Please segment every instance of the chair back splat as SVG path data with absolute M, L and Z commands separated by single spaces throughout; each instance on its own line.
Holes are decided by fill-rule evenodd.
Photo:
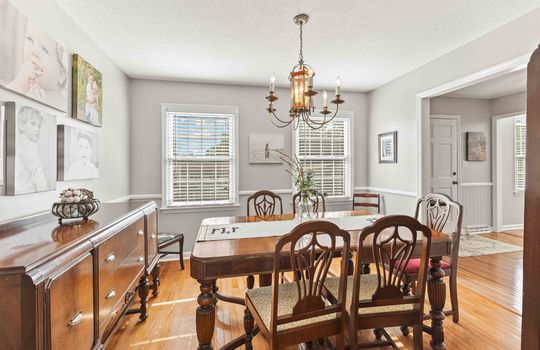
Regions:
M 277 242 L 274 260 L 274 271 L 272 289 L 272 309 L 271 328 L 276 332 L 278 325 L 335 313 L 338 318 L 344 310 L 344 304 L 346 289 L 346 280 L 348 261 L 347 257 L 350 247 L 350 236 L 348 232 L 340 229 L 334 224 L 329 222 L 316 220 L 300 224 L 292 231 Z M 298 298 L 290 314 L 282 315 L 278 317 L 279 277 L 283 267 L 290 268 L 296 285 Z M 337 304 L 331 305 L 325 303 L 322 295 L 324 282 L 327 277 L 333 258 L 340 253 L 346 257 L 341 260 L 341 273 L 339 294 Z
M 254 211 L 254 215 L 263 217 L 261 216 L 276 215 L 276 214 L 283 215 L 283 209 L 282 200 L 280 196 L 273 192 L 268 190 L 261 190 L 248 197 L 247 204 L 247 215 L 250 216 L 250 208 L 253 207 Z
M 427 277 L 427 270 L 430 244 L 431 240 L 431 230 L 412 217 L 400 215 L 391 215 L 380 219 L 363 230 L 359 238 L 358 251 L 364 253 L 364 242 L 367 238 L 372 244 L 372 257 L 361 253 L 357 254 L 357 266 L 371 262 L 375 263 L 378 284 L 370 299 L 359 300 L 361 284 L 360 271 L 356 269 L 354 278 L 355 284 L 353 288 L 352 312 L 360 307 L 372 307 L 385 305 L 412 304 L 419 308 L 423 307 L 424 294 Z M 419 283 L 416 295 L 412 296 L 403 294 L 402 285 L 403 269 L 385 269 L 385 266 L 406 266 L 411 258 L 414 250 L 419 248 L 416 243 L 421 238 L 421 257 Z

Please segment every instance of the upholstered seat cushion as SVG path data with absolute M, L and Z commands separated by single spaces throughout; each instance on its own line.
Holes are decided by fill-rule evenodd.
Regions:
M 361 275 L 360 286 L 360 293 L 359 300 L 370 300 L 377 287 L 378 282 L 377 275 L 371 274 L 369 275 Z M 409 311 L 413 310 L 413 304 L 402 304 L 400 305 L 392 305 L 372 307 L 359 308 L 358 313 L 362 315 L 369 314 L 373 314 L 386 312 Z M 326 289 L 337 299 L 339 288 L 339 277 L 326 278 L 325 285 Z M 350 310 L 354 281 L 353 276 L 349 276 L 347 283 L 346 304 L 347 310 Z
M 405 267 L 404 272 L 407 274 L 414 274 L 418 273 L 420 264 L 420 259 L 416 258 L 417 259 L 410 259 L 408 263 Z M 443 270 L 450 269 L 451 265 L 447 262 L 441 260 L 441 267 Z M 395 265 L 397 269 L 400 263 L 396 261 Z M 431 268 L 431 262 L 428 262 L 428 268 Z
M 257 313 L 262 320 L 266 329 L 270 330 L 270 325 L 272 309 L 272 286 L 256 288 L 247 291 L 246 296 L 254 307 Z M 294 307 L 298 300 L 298 293 L 297 284 L 294 282 L 281 284 L 279 285 L 278 308 L 278 316 L 291 314 Z M 330 314 L 317 317 L 284 324 L 278 326 L 278 331 L 304 326 L 304 325 L 329 320 L 336 317 L 336 314 Z

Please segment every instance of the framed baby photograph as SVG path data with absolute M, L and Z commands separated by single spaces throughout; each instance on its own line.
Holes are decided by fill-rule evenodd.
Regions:
M 64 112 L 68 111 L 69 54 L 64 48 L 44 31 L 29 20 L 6 0 L 0 0 L 0 86 L 18 93 Z
M 67 125 L 58 125 L 58 180 L 63 181 L 98 178 L 99 174 L 99 134 Z
M 279 155 L 271 151 L 276 150 L 284 152 L 284 135 L 268 135 L 250 134 L 248 138 L 249 164 L 281 164 L 282 162 L 279 157 Z
M 73 54 L 73 86 L 72 107 L 73 118 L 98 126 L 102 126 L 102 92 L 103 86 L 102 75 L 98 70 L 85 60 L 79 54 Z
M 15 195 L 56 190 L 57 137 L 56 116 L 26 105 L 20 105 L 9 101 L 5 104 L 6 126 L 6 195 Z
M 384 133 L 378 135 L 378 143 L 379 163 L 397 163 L 397 131 L 392 132 Z

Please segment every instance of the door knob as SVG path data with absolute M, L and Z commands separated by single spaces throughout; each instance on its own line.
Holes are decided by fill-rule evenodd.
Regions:
M 453 185 L 457 185 L 459 183 L 457 181 L 453 181 L 452 183 Z

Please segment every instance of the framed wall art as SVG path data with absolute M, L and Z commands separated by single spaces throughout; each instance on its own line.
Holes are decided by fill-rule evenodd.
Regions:
M 378 135 L 378 149 L 379 163 L 397 163 L 397 131 L 392 132 L 384 133 Z
M 466 132 L 466 161 L 485 161 L 487 154 L 487 134 L 484 132 Z
M 274 150 L 284 151 L 284 135 L 272 135 L 250 134 L 248 142 L 249 160 L 249 164 L 280 164 L 282 163 L 277 154 L 272 152 Z
M 72 113 L 74 118 L 98 126 L 102 126 L 102 96 L 103 84 L 102 75 L 98 70 L 85 60 L 79 54 L 73 54 L 73 80 Z
M 63 181 L 98 178 L 99 174 L 99 134 L 71 126 L 65 125 L 58 125 L 58 142 L 57 146 L 58 150 L 58 180 Z
M 6 121 L 6 195 L 16 195 L 54 190 L 56 186 L 57 136 L 56 117 L 51 114 L 41 111 L 33 107 L 7 102 L 5 107 Z
M 65 112 L 68 108 L 69 59 L 69 55 L 63 47 L 40 28 L 34 24 L 6 0 L 0 0 L 0 86 L 18 93 Z

